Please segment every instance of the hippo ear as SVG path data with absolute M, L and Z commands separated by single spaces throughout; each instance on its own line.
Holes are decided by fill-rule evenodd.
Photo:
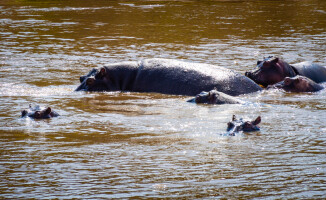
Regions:
M 51 113 L 52 110 L 49 106 L 45 111 L 46 116 L 47 115 Z
M 294 83 L 298 84 L 302 79 L 301 77 L 298 77 L 294 79 Z
M 277 63 L 279 60 L 279 58 L 277 57 L 275 58 L 270 62 Z
M 208 92 L 208 99 L 211 99 L 212 97 L 212 93 L 210 92 Z
M 261 121 L 261 117 L 259 116 L 251 123 L 254 125 L 258 125 Z
M 106 70 L 103 66 L 100 70 L 101 77 L 102 75 L 103 77 L 106 73 Z
M 87 86 L 92 85 L 93 85 L 95 81 L 95 79 L 93 78 L 88 78 L 86 81 L 86 85 L 89 85 Z
M 20 113 L 22 113 L 21 117 L 25 117 L 27 114 L 28 113 L 27 110 L 24 110 Z

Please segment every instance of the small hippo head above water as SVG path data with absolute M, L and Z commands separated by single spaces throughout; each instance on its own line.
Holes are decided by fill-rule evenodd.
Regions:
M 228 122 L 227 126 L 228 124 L 227 130 L 229 134 L 229 135 L 233 136 L 238 132 L 246 132 L 259 131 L 260 129 L 261 128 L 257 125 L 261 122 L 261 117 L 259 116 L 253 121 L 245 121 L 241 118 L 238 120 L 237 120 L 235 115 L 233 115 L 232 120 L 233 121 Z
M 39 106 L 35 106 L 34 108 L 30 105 L 30 106 L 28 110 L 24 110 L 20 113 L 22 114 L 21 117 L 28 117 L 36 119 L 46 119 L 59 116 L 59 114 L 54 111 L 49 107 L 45 108 L 40 108 Z
M 237 104 L 242 102 L 233 97 L 224 93 L 220 92 L 219 92 L 215 89 L 208 92 L 206 92 L 204 91 L 197 95 L 196 96 L 195 98 L 188 100 L 188 102 L 196 103 L 213 104 Z
M 285 77 L 293 77 L 297 74 L 296 69 L 289 65 L 289 64 L 278 58 L 274 57 L 270 57 L 266 58 L 262 61 L 258 61 L 257 64 L 258 69 L 255 70 L 250 72 L 246 72 L 245 75 L 249 78 L 251 79 L 258 84 L 267 87 L 268 85 L 272 85 L 279 82 L 284 80 Z
M 323 87 L 310 79 L 306 77 L 302 76 L 297 76 L 290 78 L 291 77 L 287 77 L 282 81 L 274 85 L 269 87 L 270 88 L 277 88 L 282 89 L 287 92 L 315 92 L 323 89 Z

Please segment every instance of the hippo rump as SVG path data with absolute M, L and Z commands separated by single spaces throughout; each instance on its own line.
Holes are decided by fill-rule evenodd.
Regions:
M 316 92 L 321 90 L 325 88 L 324 87 L 308 78 L 303 76 L 296 76 L 294 77 L 287 77 L 282 81 L 274 85 L 267 87 L 270 88 L 275 88 L 282 89 L 287 92 Z
M 263 85 L 261 86 L 267 87 L 268 85 L 272 85 L 282 81 L 287 77 L 294 77 L 298 75 L 307 77 L 313 81 L 317 83 L 326 82 L 326 67 L 316 64 L 309 62 L 303 62 L 291 65 L 280 59 L 276 57 L 271 56 L 271 57 L 266 58 L 262 61 L 258 61 L 257 64 L 258 69 L 250 72 L 247 72 L 244 74 L 258 84 Z
M 206 92 L 204 91 L 199 94 L 195 95 L 197 96 L 193 98 L 187 101 L 187 102 L 201 104 L 239 104 L 244 103 L 234 97 L 221 92 L 219 92 L 215 89 L 208 92 Z
M 180 95 L 194 96 L 202 91 L 209 91 L 216 87 L 218 91 L 234 96 L 258 91 L 262 89 L 258 85 L 248 78 L 231 70 L 213 65 L 187 62 L 169 59 L 145 59 L 138 62 L 124 62 L 107 65 L 99 69 L 92 69 L 87 75 L 80 77 L 81 84 L 75 91 L 120 91 L 143 92 L 152 92 L 165 94 Z
M 43 108 L 37 105 L 38 106 L 32 107 L 30 104 L 29 109 L 25 110 L 24 109 L 21 113 L 21 117 L 28 117 L 36 119 L 46 119 L 54 117 L 58 117 L 59 115 L 58 113 L 53 110 L 49 107 L 45 108 Z

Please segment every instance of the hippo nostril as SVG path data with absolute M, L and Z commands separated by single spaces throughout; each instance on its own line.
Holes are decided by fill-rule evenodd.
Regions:
M 245 72 L 245 76 L 250 77 L 251 75 L 251 73 L 249 72 Z
M 195 98 L 195 102 L 197 103 L 201 103 L 201 99 L 199 95 L 198 94 Z
M 83 76 L 80 76 L 80 83 L 82 83 L 85 79 L 87 77 Z

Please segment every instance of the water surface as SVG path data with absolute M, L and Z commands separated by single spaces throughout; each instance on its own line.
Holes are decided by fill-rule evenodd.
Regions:
M 79 77 L 95 67 L 114 62 L 147 58 L 167 58 L 218 65 L 243 73 L 254 68 L 257 60 L 274 54 L 292 64 L 307 60 L 325 65 L 326 33 L 326 2 L 317 0 L 303 1 L 114 1 L 16 1 L 2 0 L 0 4 L 0 133 L 0 199 L 52 199 L 57 198 L 70 199 L 176 198 L 273 199 L 320 199 L 326 197 L 326 126 L 326 91 L 306 94 L 290 94 L 275 90 L 239 96 L 248 103 L 241 105 L 196 105 L 185 102 L 189 97 L 145 93 L 113 92 L 95 93 L 73 92 L 79 83 Z M 233 137 L 225 136 L 227 122 L 231 120 L 233 114 L 248 119 L 262 116 L 261 131 L 253 133 L 243 133 Z M 30 105 L 50 106 L 62 116 L 47 120 L 20 119 L 20 112 Z

